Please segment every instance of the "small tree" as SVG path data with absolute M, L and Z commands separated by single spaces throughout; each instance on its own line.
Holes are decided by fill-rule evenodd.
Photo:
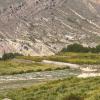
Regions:
M 12 53 L 6 53 L 2 56 L 2 60 L 5 60 L 14 58 L 14 54 Z
M 67 48 L 67 51 L 70 52 L 86 52 L 86 49 L 81 45 L 76 43 L 71 45 L 70 44 Z
M 21 54 L 15 53 L 4 53 L 2 57 L 2 60 L 6 60 L 15 58 L 17 56 L 21 56 Z
M 68 47 L 67 48 L 63 48 L 61 52 L 81 52 L 85 53 L 89 52 L 94 53 L 100 53 L 100 45 L 96 45 L 98 46 L 92 48 L 90 47 L 84 47 L 81 45 L 76 43 L 74 44 L 68 45 Z
M 100 52 L 100 45 L 97 45 L 95 49 L 95 52 L 98 53 Z

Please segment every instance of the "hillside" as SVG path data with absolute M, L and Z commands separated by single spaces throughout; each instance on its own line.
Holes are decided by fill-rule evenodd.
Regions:
M 31 55 L 35 56 L 37 55 L 41 56 L 46 55 L 52 55 L 59 51 L 65 46 L 69 44 L 77 42 L 82 44 L 85 46 L 94 46 L 98 44 L 100 44 L 100 0 L 12 0 L 3 0 L 5 1 L 0 0 L 0 51 L 2 55 L 5 52 L 17 52 L 21 53 L 25 55 Z

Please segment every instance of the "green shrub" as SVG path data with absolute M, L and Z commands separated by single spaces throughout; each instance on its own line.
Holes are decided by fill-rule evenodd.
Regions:
M 46 71 L 51 71 L 52 69 L 51 68 L 47 68 L 47 69 L 44 70 Z
M 22 56 L 22 54 L 16 53 L 4 53 L 1 60 L 6 60 L 15 58 L 17 56 Z
M 85 100 L 83 98 L 77 95 L 72 94 L 68 96 L 63 99 L 64 100 Z
M 38 69 L 35 71 L 40 72 L 42 71 L 42 69 Z
M 63 52 L 78 52 L 89 53 L 87 52 L 95 53 L 99 53 L 100 51 L 100 45 L 97 45 L 97 46 L 93 48 L 89 47 L 85 47 L 79 44 L 75 43 L 75 44 L 68 45 L 68 47 L 66 48 L 64 48 L 60 51 Z

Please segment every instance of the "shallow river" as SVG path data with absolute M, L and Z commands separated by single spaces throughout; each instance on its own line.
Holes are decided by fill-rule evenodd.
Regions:
M 20 87 L 29 86 L 35 83 L 45 82 L 46 81 L 58 79 L 66 78 L 70 76 L 76 76 L 80 74 L 80 71 L 79 71 L 75 69 L 64 69 L 66 70 L 61 70 L 51 71 L 39 72 L 27 73 L 23 74 L 11 75 L 0 76 L 0 90 L 5 89 L 11 88 L 15 88 Z

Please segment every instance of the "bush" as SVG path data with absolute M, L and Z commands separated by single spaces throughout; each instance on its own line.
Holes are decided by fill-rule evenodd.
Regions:
M 68 96 L 63 99 L 64 100 L 84 100 L 82 97 L 72 94 Z
M 51 71 L 52 69 L 51 68 L 47 68 L 47 69 L 44 70 L 46 71 Z
M 6 60 L 15 58 L 17 56 L 21 56 L 21 54 L 17 53 L 7 53 L 3 54 L 1 61 L 2 60 Z
M 100 45 L 98 45 L 97 47 L 96 45 L 95 52 L 99 53 L 100 51 Z
M 69 46 L 67 48 L 63 48 L 62 51 L 63 52 L 89 52 L 89 50 L 90 48 L 83 47 L 82 45 L 78 44 L 74 43 L 76 44 L 67 45 Z
M 85 47 L 79 44 L 75 43 L 75 44 L 68 45 L 68 47 L 67 48 L 63 48 L 61 52 L 76 52 L 89 53 L 87 52 L 95 53 L 99 53 L 100 51 L 100 45 L 97 46 L 93 48 L 87 47 Z

